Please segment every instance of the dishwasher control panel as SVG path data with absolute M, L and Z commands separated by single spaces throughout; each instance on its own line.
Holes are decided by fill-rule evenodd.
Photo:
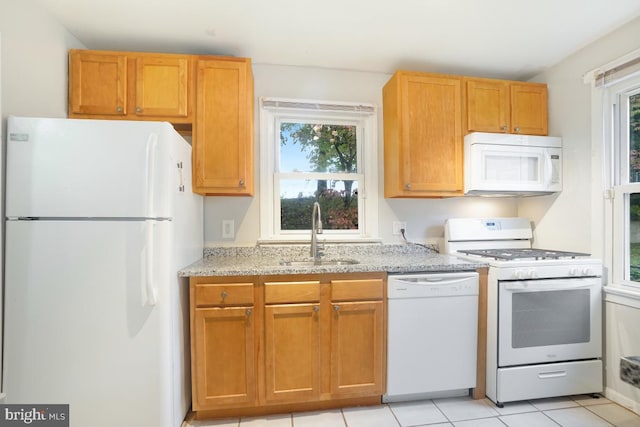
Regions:
M 460 272 L 456 273 L 424 273 L 404 275 L 388 275 L 388 299 L 401 298 L 423 298 L 462 295 L 478 295 L 479 276 L 477 272 Z

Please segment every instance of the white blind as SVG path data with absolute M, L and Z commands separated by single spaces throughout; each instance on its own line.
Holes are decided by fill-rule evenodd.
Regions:
M 315 101 L 297 100 L 270 98 L 261 98 L 261 102 L 262 108 L 273 109 L 288 109 L 303 110 L 326 111 L 333 111 L 371 114 L 375 112 L 375 106 L 366 104 L 360 104 L 343 102 L 329 102 Z
M 592 77 L 596 87 L 604 87 L 609 86 L 630 77 L 640 73 L 640 51 L 636 51 L 631 54 L 619 59 L 619 60 L 601 67 L 592 72 Z

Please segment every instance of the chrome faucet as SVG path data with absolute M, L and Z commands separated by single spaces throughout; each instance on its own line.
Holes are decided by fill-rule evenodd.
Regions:
M 322 224 L 320 206 L 318 202 L 314 202 L 313 206 L 312 215 L 311 239 L 310 252 L 310 256 L 315 260 L 319 259 L 321 254 L 318 249 L 318 245 L 317 234 L 322 234 L 323 230 L 322 228 Z

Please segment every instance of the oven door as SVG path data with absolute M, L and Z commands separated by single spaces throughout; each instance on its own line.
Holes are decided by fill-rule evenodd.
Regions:
M 595 358 L 601 357 L 601 278 L 565 278 L 498 282 L 499 303 L 498 328 L 498 363 L 499 367 Z

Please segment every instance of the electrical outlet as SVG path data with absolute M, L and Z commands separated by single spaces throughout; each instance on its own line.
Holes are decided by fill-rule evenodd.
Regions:
M 235 236 L 235 227 L 234 220 L 223 220 L 222 223 L 222 238 L 228 238 L 233 239 Z
M 405 234 L 406 236 L 407 228 L 406 222 L 394 221 L 393 224 L 393 235 L 401 235 L 401 229 L 403 229 L 405 230 Z

